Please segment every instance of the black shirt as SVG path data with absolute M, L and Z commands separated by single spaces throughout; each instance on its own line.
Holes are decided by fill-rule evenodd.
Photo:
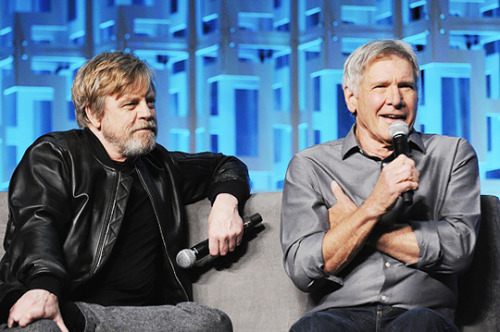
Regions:
M 135 168 L 131 165 L 123 164 L 122 167 L 128 168 L 127 172 L 134 178 L 123 222 L 111 255 L 102 270 L 98 272 L 95 278 L 88 287 L 82 300 L 86 302 L 97 303 L 103 305 L 154 305 L 162 302 L 159 298 L 158 284 L 162 266 L 161 239 L 158 224 L 148 195 L 143 186 Z

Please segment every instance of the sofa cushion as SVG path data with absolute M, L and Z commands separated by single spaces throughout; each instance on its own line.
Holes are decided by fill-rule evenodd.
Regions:
M 298 290 L 293 284 L 284 271 L 280 238 L 281 192 L 266 192 L 252 195 L 245 205 L 243 216 L 249 216 L 258 212 L 262 217 L 263 221 L 255 232 L 246 233 L 245 239 L 240 247 L 227 257 L 215 259 L 208 258 L 201 260 L 199 266 L 193 269 L 194 273 L 199 276 L 193 286 L 194 300 L 200 303 L 223 310 L 231 317 L 235 331 L 288 331 L 291 325 L 303 315 L 306 305 L 306 294 Z M 195 244 L 207 238 L 207 229 L 206 224 L 211 204 L 206 200 L 187 206 L 190 231 L 190 243 Z

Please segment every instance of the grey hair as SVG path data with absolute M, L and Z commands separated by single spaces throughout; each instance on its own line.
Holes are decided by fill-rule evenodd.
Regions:
M 344 71 L 342 81 L 343 88 L 347 88 L 353 92 L 354 96 L 358 96 L 358 91 L 364 72 L 369 64 L 378 59 L 391 55 L 395 55 L 400 57 L 409 61 L 412 67 L 415 81 L 415 88 L 418 92 L 418 84 L 420 75 L 420 71 L 415 53 L 409 44 L 401 40 L 386 39 L 388 40 L 382 40 L 372 41 L 365 44 L 358 48 L 349 56 L 344 65 Z

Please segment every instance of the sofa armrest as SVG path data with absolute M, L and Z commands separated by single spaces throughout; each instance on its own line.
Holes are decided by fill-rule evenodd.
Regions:
M 463 332 L 484 331 L 500 331 L 500 203 L 498 197 L 489 195 L 481 195 L 481 223 L 476 245 L 475 253 L 472 263 L 466 272 L 459 276 L 458 284 L 459 288 L 458 305 L 456 315 L 456 321 Z

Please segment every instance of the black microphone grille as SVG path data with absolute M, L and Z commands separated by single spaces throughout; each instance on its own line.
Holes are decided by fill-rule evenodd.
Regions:
M 389 132 L 390 136 L 393 138 L 398 135 L 408 135 L 409 131 L 409 127 L 408 126 L 405 122 L 401 121 L 395 121 L 390 125 Z

